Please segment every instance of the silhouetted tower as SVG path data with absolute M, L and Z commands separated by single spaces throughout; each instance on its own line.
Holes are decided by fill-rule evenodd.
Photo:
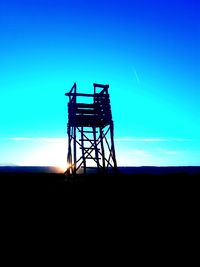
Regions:
M 94 94 L 77 93 L 77 87 L 75 82 L 70 91 L 64 95 L 69 96 L 68 111 L 68 123 L 67 127 L 68 141 L 67 167 L 66 174 L 76 174 L 79 169 L 79 172 L 87 173 L 88 168 L 95 167 L 98 172 L 106 173 L 109 170 L 116 171 L 117 167 L 114 144 L 114 133 L 110 102 L 108 91 L 109 85 L 98 84 L 94 83 Z

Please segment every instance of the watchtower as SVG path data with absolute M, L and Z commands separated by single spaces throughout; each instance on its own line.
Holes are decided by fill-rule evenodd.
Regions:
M 68 142 L 67 167 L 66 174 L 70 174 L 74 175 L 78 172 L 87 173 L 89 168 L 96 168 L 98 172 L 105 173 L 111 170 L 116 172 L 117 167 L 114 144 L 114 133 L 110 102 L 108 91 L 109 85 L 93 84 L 94 88 L 93 94 L 77 93 L 77 86 L 75 82 L 70 91 L 64 95 L 69 96 L 68 109 L 68 122 L 67 126 Z

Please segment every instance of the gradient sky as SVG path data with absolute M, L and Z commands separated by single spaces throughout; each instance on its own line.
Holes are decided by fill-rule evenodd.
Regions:
M 200 165 L 200 50 L 199 46 L 200 28 L 200 2 L 196 0 L 63 0 L 0 0 L 0 161 L 0 165 L 16 164 L 21 165 L 64 165 L 66 161 L 67 148 L 66 143 L 67 99 L 64 95 L 77 81 L 78 91 L 89 93 L 93 90 L 93 82 L 109 84 L 112 110 L 115 127 L 115 142 L 118 165 L 140 166 L 147 165 L 165 166 L 170 165 Z

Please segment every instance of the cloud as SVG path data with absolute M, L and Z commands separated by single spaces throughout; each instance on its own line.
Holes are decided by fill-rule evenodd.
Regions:
M 141 137 L 143 138 L 137 137 L 117 137 L 119 138 L 115 138 L 114 141 L 119 142 L 184 142 L 191 141 L 191 139 L 181 138 L 157 138 Z M 7 138 L 0 138 L 0 141 L 20 141 L 24 142 L 26 141 L 38 142 L 57 143 L 65 143 L 67 142 L 67 138 L 62 138 L 44 137 L 9 137 Z
M 179 153 L 176 151 L 164 151 L 163 153 L 167 155 L 175 155 Z
M 137 72 L 135 68 L 134 71 L 134 76 L 138 84 L 142 83 L 141 82 Z
M 56 138 L 40 137 L 12 137 L 8 138 L 0 138 L 0 140 L 5 141 L 20 141 L 25 142 L 27 141 L 40 142 L 57 143 L 62 143 L 66 142 L 66 138 Z
M 115 141 L 118 142 L 162 142 L 167 141 L 167 139 L 159 138 L 145 138 L 129 137 L 122 137 L 118 138 L 115 138 Z
M 183 142 L 190 141 L 190 139 L 178 138 L 146 138 L 130 137 L 122 137 L 118 138 L 115 138 L 115 141 L 118 142 Z
M 129 150 L 125 153 L 129 155 L 130 155 L 134 156 L 133 155 L 137 157 L 141 157 L 139 156 L 144 157 L 148 157 L 152 155 L 148 152 L 150 151 L 136 149 L 134 150 Z

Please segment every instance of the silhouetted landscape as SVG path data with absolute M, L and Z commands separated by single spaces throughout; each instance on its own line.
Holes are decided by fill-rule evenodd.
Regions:
M 73 195 L 70 193 L 78 193 L 82 196 L 90 194 L 97 195 L 95 194 L 115 196 L 125 195 L 143 197 L 147 198 L 153 195 L 176 193 L 180 192 L 184 188 L 187 192 L 189 185 L 196 184 L 196 178 L 200 178 L 200 167 L 119 167 L 117 174 L 110 173 L 106 174 L 91 173 L 85 174 L 78 174 L 75 176 L 67 176 L 63 173 L 59 173 L 55 167 L 8 167 L 0 167 L 1 194 L 10 195 L 30 195 L 34 196 L 38 195 L 42 196 L 47 194 L 60 194 L 67 197 Z

